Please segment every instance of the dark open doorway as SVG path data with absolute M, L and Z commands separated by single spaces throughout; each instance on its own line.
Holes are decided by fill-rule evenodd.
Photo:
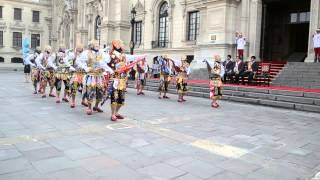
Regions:
M 261 49 L 261 54 L 262 59 L 267 60 L 299 61 L 303 61 L 307 55 L 308 47 L 309 26 L 310 16 L 310 0 L 263 0 L 262 30 Z

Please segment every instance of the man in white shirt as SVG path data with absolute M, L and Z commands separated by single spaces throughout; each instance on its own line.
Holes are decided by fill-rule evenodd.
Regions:
M 243 60 L 245 46 L 246 44 L 246 39 L 247 38 L 243 37 L 242 33 L 236 32 L 236 41 L 235 41 L 237 49 L 237 52 L 240 59 Z
M 316 31 L 316 32 L 313 36 L 313 41 L 314 47 L 315 57 L 314 62 L 320 62 L 320 31 L 319 27 Z

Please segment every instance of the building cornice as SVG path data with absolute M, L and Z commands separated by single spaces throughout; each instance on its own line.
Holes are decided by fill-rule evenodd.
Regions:
M 31 4 L 35 6 L 50 7 L 51 9 L 52 5 L 52 1 L 50 0 L 39 0 L 39 2 L 36 2 L 28 0 L 4 0 L 4 4 L 6 4 L 13 3 L 13 2 L 26 4 L 30 5 Z M 0 4 L 2 4 L 1 2 Z

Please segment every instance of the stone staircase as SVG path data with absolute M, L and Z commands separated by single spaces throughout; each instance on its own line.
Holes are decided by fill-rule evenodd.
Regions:
M 257 88 L 242 86 L 225 86 L 223 93 L 223 100 L 227 100 L 232 101 L 244 103 L 254 104 L 292 109 L 305 111 L 316 112 L 320 113 L 320 93 L 313 93 L 297 91 L 274 90 L 265 88 Z M 188 96 L 200 97 L 205 98 L 209 98 L 209 86 L 206 84 L 189 84 L 188 87 L 189 89 Z M 158 87 L 159 83 L 158 80 L 148 80 L 146 85 L 145 90 L 154 91 L 158 91 Z M 176 94 L 175 84 L 173 82 L 169 87 L 169 93 Z M 134 88 L 134 81 L 129 81 L 128 88 Z
M 306 53 L 302 52 L 294 52 L 296 53 L 292 53 L 288 58 L 287 61 L 290 62 L 303 62 L 307 55 Z
M 284 68 L 280 72 L 273 81 L 271 85 L 278 86 L 299 87 L 304 88 L 308 88 L 315 89 L 320 88 L 320 63 L 315 63 L 293 62 L 288 62 Z

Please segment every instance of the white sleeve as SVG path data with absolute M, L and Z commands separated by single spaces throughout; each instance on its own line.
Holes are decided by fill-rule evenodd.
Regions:
M 173 59 L 171 59 L 174 63 L 176 66 L 181 66 L 182 64 L 181 60 Z
M 224 65 L 223 67 L 221 64 L 220 68 L 221 67 L 220 77 L 224 77 L 225 71 Z
M 42 53 L 36 58 L 35 62 L 37 66 L 38 67 L 44 69 L 44 68 L 41 63 L 41 61 L 42 61 L 44 57 L 43 53 Z
M 145 71 L 143 72 L 148 73 L 148 64 L 146 62 L 144 65 L 144 69 Z
M 107 72 L 109 72 L 111 74 L 115 73 L 114 72 L 111 67 L 108 66 L 106 62 L 107 61 L 103 61 L 103 65 L 102 65 L 104 70 Z
M 191 73 L 191 68 L 189 66 L 186 71 L 187 75 L 190 75 Z
M 110 55 L 104 52 L 102 52 L 103 56 L 103 61 L 106 63 L 110 63 L 111 59 Z
M 87 62 L 88 60 L 88 56 L 87 51 L 82 52 L 77 58 L 76 61 L 77 66 L 79 67 L 87 72 L 88 72 Z
M 57 67 L 54 62 L 56 57 L 54 56 L 56 55 L 51 55 L 48 59 L 48 66 L 51 67 L 55 70 L 57 69 Z

